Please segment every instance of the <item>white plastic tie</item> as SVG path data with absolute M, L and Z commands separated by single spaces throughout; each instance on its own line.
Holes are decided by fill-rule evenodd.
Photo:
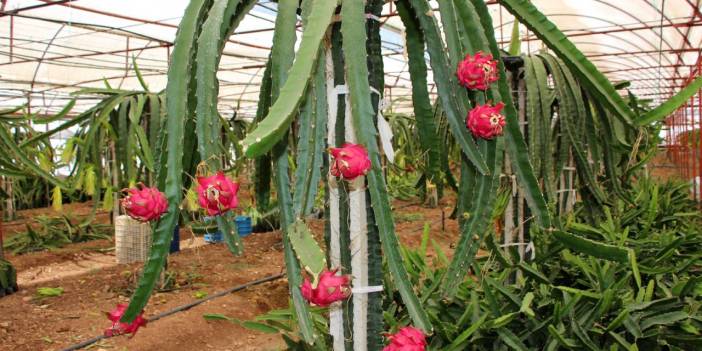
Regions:
M 381 284 L 377 286 L 353 287 L 352 289 L 352 293 L 355 294 L 366 294 L 373 293 L 382 292 L 384 288 Z
M 384 105 L 386 103 L 385 99 L 379 99 L 378 103 L 377 128 L 379 132 L 381 140 L 381 145 L 386 156 L 391 163 L 394 163 L 394 151 L 391 140 L 393 137 L 392 129 L 389 123 L 382 115 L 381 111 L 385 108 Z M 349 95 L 349 87 L 345 84 L 341 85 L 336 85 L 332 90 L 332 94 L 337 95 Z M 370 89 L 372 93 L 382 96 L 380 91 L 371 86 Z
M 531 260 L 535 259 L 536 255 L 534 243 L 530 241 L 525 250 L 525 253 L 530 253 L 531 259 Z
M 345 95 L 349 93 L 349 91 L 348 86 L 344 84 L 345 85 L 336 85 L 333 90 L 334 93 L 338 95 Z
M 344 95 L 349 94 L 349 90 L 348 85 L 344 84 L 340 84 L 342 85 L 336 85 L 333 90 L 334 93 L 340 95 Z M 380 91 L 379 91 L 375 88 L 371 86 L 370 87 L 371 93 L 378 94 L 376 95 L 381 95 Z
M 383 117 L 379 110 L 377 118 L 377 127 L 380 138 L 382 148 L 389 162 L 394 163 L 394 158 L 395 154 L 392 143 L 393 133 L 392 128 L 388 121 Z
M 369 19 L 376 20 L 374 21 L 380 22 L 380 18 L 377 16 L 371 13 L 366 13 L 366 18 Z
M 529 259 L 533 260 L 536 256 L 535 248 L 534 243 L 530 241 L 531 242 L 525 243 L 511 243 L 499 245 L 499 247 L 505 248 L 506 247 L 521 246 L 525 246 L 525 254 L 529 254 L 531 258 Z

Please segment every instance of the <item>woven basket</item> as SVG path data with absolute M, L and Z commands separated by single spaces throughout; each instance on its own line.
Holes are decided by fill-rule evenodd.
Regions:
M 151 236 L 151 226 L 147 223 L 143 223 L 135 220 L 125 215 L 121 215 L 116 218 L 115 225 L 115 247 L 117 263 L 122 264 L 145 261 L 148 256 L 152 241 Z

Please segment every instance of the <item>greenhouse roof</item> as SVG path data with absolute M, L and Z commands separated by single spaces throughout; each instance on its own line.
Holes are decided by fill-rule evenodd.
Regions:
M 180 18 L 188 0 L 153 1 L 113 0 L 3 0 L 0 21 L 0 43 L 2 50 L 0 61 L 0 109 L 28 103 L 32 112 L 52 113 L 61 109 L 71 97 L 71 93 L 87 87 L 104 87 L 106 80 L 112 87 L 126 89 L 142 89 L 132 66 L 133 57 L 150 89 L 157 92 L 165 87 L 168 58 Z M 543 12 L 613 81 L 631 81 L 631 90 L 642 98 L 649 98 L 656 102 L 680 89 L 699 62 L 702 37 L 702 17 L 699 0 L 561 0 L 533 0 L 534 4 Z M 242 116 L 251 116 L 255 110 L 261 77 L 271 44 L 277 3 L 269 0 L 260 0 L 227 43 L 219 70 L 220 86 L 220 112 L 230 116 L 236 108 Z M 387 2 L 381 18 L 386 78 L 386 95 L 395 110 L 405 110 L 411 103 L 402 24 L 392 3 Z M 489 0 L 498 41 L 506 48 L 509 44 L 514 19 L 495 0 Z M 544 46 L 523 26 L 520 30 L 523 52 L 538 52 Z M 83 110 L 95 102 L 94 96 L 80 96 L 75 111 Z

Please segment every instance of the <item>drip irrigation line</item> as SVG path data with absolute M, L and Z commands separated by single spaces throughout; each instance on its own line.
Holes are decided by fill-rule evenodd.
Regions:
M 236 292 L 243 290 L 250 287 L 277 280 L 284 277 L 285 273 L 280 273 L 278 274 L 258 279 L 217 293 L 206 298 L 195 301 L 161 313 L 147 319 L 147 322 L 152 322 L 180 312 L 184 311 L 208 301 Z M 65 351 L 73 351 L 82 349 L 101 340 L 111 338 L 104 335 L 100 335 L 95 337 L 74 345 L 68 347 L 62 350 Z

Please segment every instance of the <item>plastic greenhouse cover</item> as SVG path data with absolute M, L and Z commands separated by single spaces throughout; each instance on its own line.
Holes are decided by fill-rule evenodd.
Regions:
M 154 0 L 150 1 L 120 0 L 80 0 L 68 1 L 46 0 L 8 0 L 3 3 L 5 13 L 0 19 L 0 109 L 30 102 L 31 112 L 52 113 L 61 109 L 70 98 L 70 93 L 86 87 L 104 87 L 104 79 L 113 87 L 125 89 L 141 89 L 132 67 L 133 55 L 152 92 L 165 88 L 170 46 L 187 0 Z M 534 4 L 565 32 L 578 47 L 613 81 L 631 81 L 631 89 L 638 96 L 656 101 L 678 90 L 698 60 L 700 43 L 702 39 L 702 16 L 694 4 L 698 0 L 562 0 L 532 0 Z M 267 0 L 260 0 L 241 24 L 226 46 L 218 75 L 221 83 L 219 109 L 226 116 L 231 116 L 236 108 L 239 116 L 249 117 L 254 114 L 263 67 L 272 41 L 272 30 L 277 3 Z M 404 49 L 403 27 L 392 3 L 387 2 L 381 17 L 384 61 L 386 74 L 386 97 L 394 111 L 409 112 L 411 108 L 409 76 Z M 498 40 L 506 48 L 509 44 L 514 18 L 494 1 L 489 1 Z M 536 53 L 544 47 L 521 25 L 522 51 Z M 94 96 L 81 96 L 73 112 L 86 109 L 97 101 Z

